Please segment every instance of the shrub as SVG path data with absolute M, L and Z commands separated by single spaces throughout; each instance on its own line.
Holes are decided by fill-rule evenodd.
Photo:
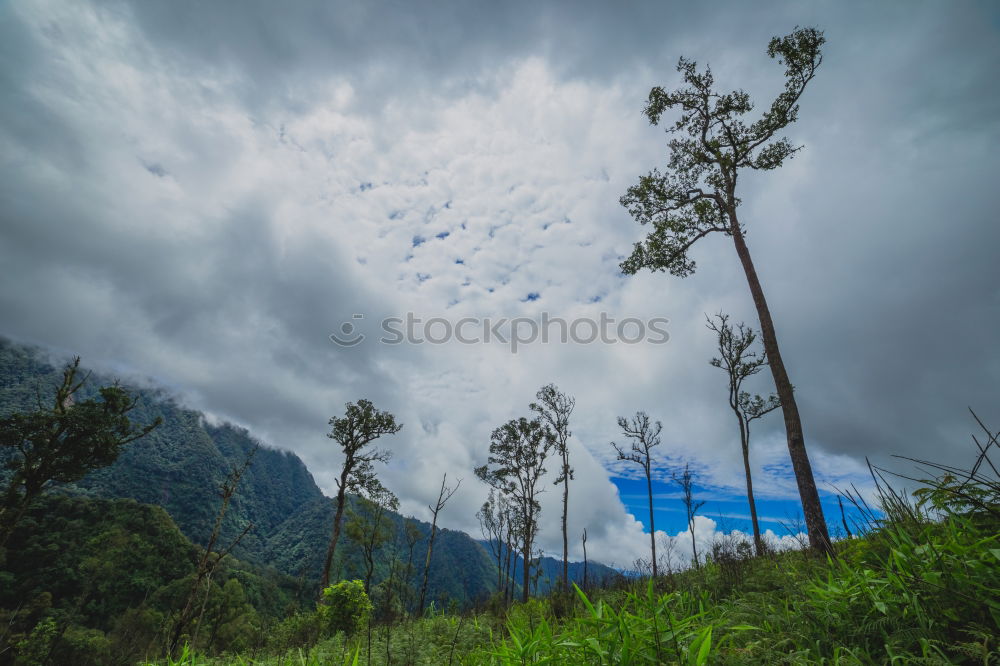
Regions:
M 365 591 L 362 581 L 358 580 L 340 582 L 324 589 L 317 611 L 321 630 L 326 635 L 331 635 L 339 631 L 343 631 L 347 634 L 351 634 L 360 626 L 369 619 L 373 609 L 373 605 Z

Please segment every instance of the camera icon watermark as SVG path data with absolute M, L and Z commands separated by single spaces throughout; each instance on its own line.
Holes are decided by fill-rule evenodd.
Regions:
M 615 318 L 602 311 L 598 317 L 560 318 L 543 311 L 538 317 L 491 318 L 465 317 L 454 320 L 439 316 L 424 318 L 409 312 L 402 317 L 386 317 L 379 322 L 382 335 L 377 342 L 388 345 L 421 344 L 441 345 L 453 342 L 466 345 L 483 344 L 500 344 L 508 346 L 515 355 L 519 348 L 536 343 L 582 344 L 665 344 L 670 338 L 667 328 L 670 319 L 659 317 L 644 319 L 635 317 Z M 344 321 L 337 332 L 328 335 L 331 341 L 341 347 L 354 347 L 369 337 L 360 332 L 352 321 Z M 351 320 L 358 321 L 365 319 L 364 314 L 353 314 Z
M 363 333 L 357 332 L 354 324 L 350 321 L 345 321 L 339 326 L 340 334 L 336 333 L 332 333 L 328 336 L 333 342 L 339 346 L 346 347 L 352 347 L 364 341 L 366 337 Z M 357 313 L 352 315 L 352 319 L 356 320 L 360 320 L 364 319 L 364 314 Z

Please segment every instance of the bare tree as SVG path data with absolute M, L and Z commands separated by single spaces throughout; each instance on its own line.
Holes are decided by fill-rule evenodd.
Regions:
M 574 471 L 569 462 L 568 442 L 571 433 L 568 427 L 570 417 L 575 407 L 575 399 L 559 391 L 553 383 L 540 388 L 536 395 L 537 403 L 531 403 L 530 407 L 554 433 L 556 449 L 561 459 L 560 472 L 554 483 L 563 485 L 562 536 L 563 540 L 562 581 L 564 590 L 569 591 L 568 558 L 568 533 L 567 528 L 569 492 L 569 481 L 573 479 Z
M 812 28 L 796 28 L 790 35 L 772 38 L 766 52 L 785 66 L 785 87 L 759 119 L 749 122 L 743 119 L 754 108 L 748 93 L 738 90 L 724 94 L 714 90 L 714 78 L 709 67 L 700 73 L 695 63 L 681 57 L 677 66 L 687 86 L 670 92 L 654 86 L 644 111 L 651 124 L 658 124 L 665 111 L 677 109 L 681 115 L 667 130 L 675 135 L 669 142 L 670 155 L 666 174 L 654 169 L 626 192 L 620 202 L 639 223 L 652 225 L 649 235 L 620 266 L 626 275 L 642 270 L 665 271 L 682 278 L 691 274 L 696 267 L 688 252 L 698 240 L 717 232 L 732 238 L 756 308 L 763 342 L 783 413 L 788 447 L 812 548 L 831 553 L 828 531 L 806 449 L 800 416 L 778 343 L 775 326 L 746 241 L 746 230 L 738 217 L 737 179 L 740 172 L 774 170 L 801 148 L 776 135 L 797 119 L 801 96 L 822 62 L 821 47 L 825 41 L 822 31 Z
M 371 583 L 375 566 L 375 554 L 392 536 L 394 526 L 385 520 L 389 511 L 397 511 L 399 507 L 399 500 L 392 492 L 383 487 L 378 487 L 369 497 L 357 497 L 357 510 L 352 511 L 345 528 L 349 538 L 360 546 L 365 566 L 364 588 L 366 594 L 371 594 Z
M 376 409 L 370 401 L 363 399 L 355 403 L 347 403 L 345 417 L 335 417 L 330 420 L 332 430 L 328 437 L 335 440 L 342 448 L 345 456 L 340 477 L 336 482 L 338 489 L 332 534 L 325 560 L 320 590 L 324 589 L 329 585 L 331 567 L 341 530 L 347 492 L 357 493 L 362 491 L 370 496 L 378 492 L 382 486 L 375 475 L 373 463 L 378 462 L 386 463 L 391 459 L 391 452 L 384 450 L 364 450 L 375 440 L 384 435 L 398 433 L 402 427 L 390 413 Z
M 686 511 L 688 526 L 691 536 L 693 557 L 696 568 L 700 566 L 695 535 L 695 517 L 698 510 L 704 505 L 705 501 L 697 501 L 693 499 L 693 477 L 689 465 L 685 465 L 684 471 L 680 477 L 675 474 L 672 478 L 682 487 L 683 499 Z
M 479 521 L 482 534 L 487 543 L 491 553 L 497 562 L 497 592 L 502 594 L 506 597 L 505 590 L 503 558 L 507 545 L 506 536 L 509 511 L 507 500 L 502 495 L 498 495 L 492 487 L 487 500 L 475 515 Z
M 584 562 L 583 563 L 583 589 L 586 590 L 588 582 L 588 563 L 586 547 L 587 539 L 587 531 L 584 527 L 582 534 L 582 542 Z
M 729 315 L 720 313 L 713 319 L 708 318 L 707 327 L 716 333 L 719 356 L 710 361 L 711 365 L 726 371 L 728 379 L 728 402 L 738 421 L 748 500 L 754 539 L 755 552 L 759 557 L 764 551 L 753 492 L 752 475 L 749 457 L 750 427 L 751 423 L 781 406 L 777 395 L 772 394 L 766 398 L 756 394 L 752 395 L 742 389 L 743 382 L 759 372 L 767 363 L 766 353 L 752 351 L 757 336 L 752 328 L 741 322 L 734 327 L 729 322 Z
M 627 452 L 614 442 L 610 445 L 615 449 L 618 455 L 618 460 L 633 462 L 642 467 L 647 483 L 649 507 L 651 556 L 653 578 L 657 576 L 654 512 L 654 506 L 651 479 L 652 475 L 652 457 L 651 450 L 660 444 L 660 435 L 663 425 L 658 421 L 653 425 L 645 412 L 639 411 L 630 421 L 623 417 L 618 417 L 618 424 L 627 438 L 631 440 L 631 449 Z
M 253 527 L 252 522 L 247 524 L 243 529 L 227 546 L 216 554 L 215 549 L 228 508 L 242 478 L 259 449 L 259 445 L 255 445 L 248 452 L 241 465 L 233 467 L 220 487 L 221 504 L 211 534 L 200 559 L 183 608 L 175 620 L 168 636 L 167 653 L 172 656 L 180 646 L 180 642 L 185 630 L 194 619 L 196 597 L 201 586 L 206 585 L 205 600 L 200 610 L 203 616 L 211 584 L 211 578 L 220 563 Z
M 450 487 L 446 486 L 446 481 L 447 475 L 446 472 L 443 476 L 438 498 L 434 506 L 427 506 L 432 513 L 432 528 L 430 533 L 426 555 L 418 609 L 418 614 L 423 614 L 431 560 L 436 532 L 436 525 L 439 513 L 448 501 L 458 489 L 461 483 L 460 478 L 454 487 Z
M 539 485 L 541 476 L 545 474 L 544 461 L 555 444 L 554 436 L 550 429 L 537 419 L 529 420 L 523 417 L 514 419 L 494 430 L 491 439 L 489 462 L 475 470 L 479 478 L 509 498 L 516 511 L 523 569 L 522 600 L 527 603 L 530 590 L 529 570 L 537 528 L 538 515 L 541 508 L 536 496 L 545 491 Z
M 672 577 L 675 571 L 675 553 L 677 546 L 677 539 L 665 533 L 661 541 L 661 550 L 660 561 L 666 571 L 667 577 Z

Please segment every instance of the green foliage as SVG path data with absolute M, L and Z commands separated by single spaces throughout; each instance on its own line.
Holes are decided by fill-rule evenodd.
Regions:
M 979 484 L 946 476 L 917 493 L 918 503 L 861 538 L 839 543 L 838 559 L 822 559 L 805 550 L 752 558 L 748 551 L 720 545 L 702 567 L 656 580 L 635 580 L 586 594 L 577 588 L 575 602 L 563 618 L 557 617 L 550 599 L 535 599 L 513 606 L 503 615 L 454 616 L 432 612 L 422 619 L 373 628 L 370 648 L 362 633 L 351 639 L 340 633 L 303 653 L 294 650 L 251 662 L 257 664 L 382 663 L 435 664 L 763 664 L 1000 663 L 1000 522 L 988 509 L 997 509 L 996 499 Z M 983 505 L 973 511 L 956 493 L 977 498 Z M 252 663 L 235 658 L 224 664 Z M 44 643 L 44 626 L 38 641 Z
M 231 468 L 240 464 L 257 443 L 246 430 L 228 424 L 212 425 L 200 413 L 185 409 L 157 390 L 128 388 L 139 399 L 130 415 L 135 422 L 148 423 L 162 417 L 162 425 L 134 444 L 123 448 L 116 462 L 70 484 L 58 484 L 53 491 L 94 498 L 126 498 L 163 507 L 186 537 L 203 546 L 210 537 L 219 502 L 217 490 Z M 282 618 L 290 614 L 288 604 L 300 609 L 314 602 L 334 511 L 299 458 L 285 451 L 261 447 L 243 476 L 222 525 L 219 541 L 228 544 L 248 522 L 255 526 L 232 551 L 243 562 L 231 570 L 241 581 L 248 600 L 263 617 Z M 455 599 L 464 609 L 492 594 L 497 578 L 484 549 L 464 533 L 438 529 L 428 586 L 428 600 Z M 60 371 L 45 361 L 42 352 L 0 339 L 0 415 L 35 409 L 38 394 L 52 395 L 63 379 Z M 375 562 L 372 586 L 382 583 L 389 574 L 386 553 L 406 550 L 405 519 L 392 511 L 383 518 L 393 534 Z M 364 577 L 366 567 L 361 547 L 346 534 L 333 568 L 338 578 Z M 81 399 L 100 399 L 95 387 L 112 383 L 112 379 L 93 372 L 79 393 Z M 424 553 L 431 525 L 414 520 L 414 527 L 420 534 L 413 552 Z M 412 567 L 404 582 L 419 589 L 419 567 Z M 5 450 L 0 446 L 0 488 L 4 479 Z M 347 508 L 357 508 L 357 496 L 347 496 Z
M 602 589 L 589 596 L 579 593 L 580 608 L 576 614 L 558 622 L 544 604 L 537 602 L 510 610 L 506 636 L 496 640 L 486 656 L 496 664 L 553 663 L 596 664 L 640 663 L 737 664 L 806 663 L 861 664 L 892 663 L 1000 663 L 1000 507 L 1000 484 L 983 472 L 958 474 L 953 469 L 915 492 L 917 503 L 908 503 L 896 492 L 881 485 L 884 517 L 865 537 L 841 542 L 837 559 L 821 559 L 803 551 L 755 558 L 737 548 L 715 548 L 705 566 L 663 579 L 670 589 L 659 594 L 651 581 L 631 584 L 622 591 Z M 986 469 L 990 463 L 982 454 L 973 469 Z M 996 443 L 994 436 L 982 451 Z
M 117 384 L 98 388 L 99 397 L 80 400 L 77 395 L 86 383 L 87 377 L 78 380 L 80 358 L 76 358 L 65 370 L 50 407 L 43 407 L 40 398 L 36 410 L 24 413 L 15 412 L 0 418 L 0 447 L 7 451 L 5 458 L 8 478 L 0 506 L 0 549 L 4 546 L 13 528 L 31 501 L 53 482 L 70 482 L 80 479 L 93 469 L 110 465 L 118 456 L 123 446 L 146 435 L 161 423 L 158 419 L 145 426 L 134 426 L 128 415 L 138 402 Z
M 347 581 L 345 580 L 323 589 L 322 598 L 317 610 L 321 629 L 327 635 L 341 631 L 350 634 L 354 633 L 361 625 L 368 621 L 373 609 L 370 599 L 365 591 L 363 582 L 359 580 Z
M 488 464 L 477 468 L 475 472 L 478 477 L 508 498 L 511 504 L 515 528 L 513 532 L 520 543 L 522 562 L 528 563 L 532 557 L 534 540 L 537 533 L 537 522 L 541 507 L 536 498 L 541 489 L 539 480 L 548 470 L 543 466 L 548 455 L 557 444 L 554 432 L 540 419 L 527 419 L 522 417 L 510 421 L 494 430 L 491 437 Z M 525 567 L 522 576 L 522 599 L 527 602 L 529 591 L 529 567 Z
M 368 400 L 362 399 L 355 403 L 347 403 L 344 417 L 335 417 L 330 419 L 331 431 L 328 436 L 339 444 L 343 450 L 345 457 L 344 471 L 339 482 L 344 492 L 359 493 L 372 497 L 384 490 L 374 474 L 373 462 L 388 462 L 392 454 L 385 450 L 372 450 L 362 453 L 373 441 L 385 435 L 398 433 L 402 428 L 403 424 L 397 424 L 394 416 L 386 411 L 379 410 Z
M 199 591 L 198 613 L 186 635 L 191 644 L 173 664 L 407 664 L 818 663 L 998 663 L 1000 653 L 1000 485 L 992 474 L 996 437 L 990 432 L 971 471 L 927 463 L 943 472 L 908 499 L 880 482 L 882 512 L 870 512 L 867 534 L 839 543 L 837 559 L 821 559 L 802 551 L 755 557 L 735 544 L 717 544 L 701 568 L 650 580 L 619 579 L 616 585 L 549 599 L 535 599 L 498 614 L 457 615 L 454 603 L 446 614 L 432 608 L 424 618 L 405 618 L 401 605 L 377 616 L 360 580 L 346 580 L 328 588 L 314 610 L 302 582 L 229 559 Z M 83 484 L 38 497 L 11 531 L 6 557 L 0 564 L 0 663 L 134 664 L 162 653 L 164 633 L 188 592 L 199 552 L 163 509 L 131 501 L 81 497 Z M 480 546 L 461 533 L 441 529 L 431 578 L 456 599 L 474 599 L 494 573 Z M 377 562 L 371 596 L 387 605 L 400 603 L 407 580 L 392 591 L 387 573 L 406 570 L 398 556 L 427 538 L 427 528 L 386 511 L 388 562 Z M 224 460 L 248 443 L 234 429 L 222 436 L 195 421 L 166 423 L 165 431 L 184 423 Z M 58 374 L 21 374 L 17 384 L 0 389 L 0 404 L 16 403 L 26 376 L 58 380 Z M 321 536 L 329 523 L 329 501 L 310 504 Z M 0 365 L 36 368 L 17 354 L 0 353 Z M 169 454 L 185 450 L 176 444 L 158 451 Z M 140 402 L 136 410 L 152 410 L 153 402 Z M 350 497 L 358 513 L 367 506 Z M 360 565 L 345 557 L 342 568 Z
M 0 567 L 0 643 L 0 655 L 9 650 L 24 658 L 40 650 L 49 625 L 55 623 L 57 639 L 46 648 L 54 655 L 48 663 L 98 664 L 129 663 L 162 649 L 163 630 L 189 590 L 198 552 L 161 508 L 139 504 L 131 500 L 90 500 L 59 495 L 43 496 L 32 505 L 11 535 L 6 561 Z M 262 618 L 281 616 L 294 607 L 294 582 L 232 560 L 219 570 L 213 582 L 198 595 L 201 625 L 195 623 L 188 636 L 197 635 L 199 649 L 211 653 L 248 650 L 259 644 Z
M 697 267 L 687 252 L 698 240 L 717 231 L 729 236 L 742 232 L 735 219 L 737 174 L 740 169 L 770 170 L 778 167 L 798 150 L 785 138 L 775 138 L 776 134 L 797 119 L 798 101 L 822 61 L 820 50 L 825 40 L 822 32 L 813 28 L 797 28 L 792 34 L 771 40 L 767 53 L 785 66 L 786 86 L 759 119 L 748 123 L 743 118 L 754 109 L 749 95 L 741 90 L 723 93 L 714 90 L 714 76 L 709 68 L 699 71 L 697 64 L 684 58 L 679 59 L 677 70 L 683 77 L 685 87 L 669 92 L 657 86 L 650 91 L 645 113 L 651 124 L 658 124 L 666 110 L 676 110 L 681 113 L 668 131 L 672 133 L 667 174 L 654 170 L 645 176 L 620 199 L 636 221 L 653 227 L 644 242 L 636 244 L 632 254 L 620 265 L 624 273 L 633 274 L 643 269 L 668 272 L 679 277 L 690 275 Z

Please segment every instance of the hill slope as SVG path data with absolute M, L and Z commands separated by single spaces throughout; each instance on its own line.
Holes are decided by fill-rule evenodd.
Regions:
M 128 446 L 113 466 L 95 471 L 81 481 L 61 489 L 65 493 L 95 498 L 126 498 L 163 507 L 187 537 L 197 544 L 206 544 L 219 506 L 217 489 L 232 467 L 238 466 L 259 443 L 244 429 L 228 424 L 210 425 L 200 412 L 184 408 L 163 391 L 143 390 L 133 418 L 142 424 L 160 416 L 164 423 L 144 439 Z M 299 578 L 306 587 L 318 582 L 332 524 L 333 508 L 331 500 L 325 497 L 300 459 L 292 453 L 261 446 L 242 480 L 223 525 L 222 542 L 227 543 L 252 521 L 254 528 L 232 553 L 243 561 L 276 568 L 281 573 Z M 443 601 L 449 598 L 464 606 L 492 595 L 497 582 L 493 561 L 481 544 L 464 533 L 446 529 L 439 531 L 429 576 L 428 599 Z M 46 362 L 38 350 L 0 339 L 0 414 L 32 409 L 39 397 L 51 396 L 61 371 Z M 392 513 L 393 536 L 383 549 L 373 578 L 375 585 L 389 575 L 387 555 L 393 554 L 401 564 L 411 560 L 410 585 L 417 588 L 431 525 Z M 344 579 L 363 576 L 360 548 L 345 535 L 339 547 L 335 573 Z M 553 558 L 543 558 L 539 590 L 545 590 L 560 568 Z M 93 373 L 85 390 L 92 392 L 115 379 Z M 418 535 L 411 549 L 406 537 L 406 522 Z M 611 571 L 592 562 L 591 576 Z M 571 570 L 581 577 L 580 565 Z

